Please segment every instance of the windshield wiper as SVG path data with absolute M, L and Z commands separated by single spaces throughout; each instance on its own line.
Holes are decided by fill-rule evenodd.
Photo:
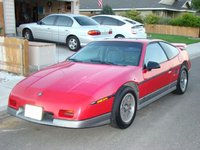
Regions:
M 117 64 L 112 62 L 104 61 L 93 59 L 91 59 L 90 62 L 99 63 L 100 64 L 113 65 L 121 66 L 125 66 L 127 65 Z
M 67 60 L 75 62 L 83 62 L 83 61 L 72 58 L 71 58 L 67 59 Z

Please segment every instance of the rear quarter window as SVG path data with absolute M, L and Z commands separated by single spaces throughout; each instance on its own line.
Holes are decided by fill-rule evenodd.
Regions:
M 160 42 L 160 44 L 164 50 L 167 55 L 168 58 L 171 59 L 178 55 L 179 53 L 178 49 L 175 47 L 169 44 L 164 42 Z

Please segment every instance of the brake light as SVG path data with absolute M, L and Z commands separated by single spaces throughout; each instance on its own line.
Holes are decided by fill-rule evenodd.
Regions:
M 112 30 L 109 30 L 109 34 L 112 34 Z
M 88 35 L 92 35 L 93 36 L 102 34 L 101 33 L 101 32 L 97 30 L 90 30 L 89 32 L 88 30 Z
M 59 112 L 59 116 L 62 117 L 69 118 L 73 118 L 74 114 L 74 111 L 72 110 L 60 110 Z

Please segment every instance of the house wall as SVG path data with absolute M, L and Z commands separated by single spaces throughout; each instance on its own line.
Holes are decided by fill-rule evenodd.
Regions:
M 1 30 L 0 35 L 4 35 L 4 16 L 3 13 L 4 15 L 3 10 L 3 2 L 4 1 L 0 0 L 0 24 Z
M 4 15 L 5 31 L 6 35 L 7 35 L 11 36 L 16 35 L 15 20 L 15 9 L 14 0 L 3 0 L 3 5 Z

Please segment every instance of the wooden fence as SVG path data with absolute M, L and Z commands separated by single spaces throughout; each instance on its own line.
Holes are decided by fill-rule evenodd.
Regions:
M 174 35 L 186 36 L 195 38 L 199 38 L 200 36 L 200 28 L 184 27 L 177 26 L 163 25 L 156 25 L 148 24 L 146 25 L 145 26 L 146 32 L 149 33 L 167 34 Z
M 26 40 L 18 39 L 16 38 L 0 37 L 0 70 L 4 70 L 10 72 L 23 75 L 25 76 L 28 75 L 29 71 L 29 67 L 28 52 L 28 41 Z
M 3 8 L 3 3 L 4 2 L 0 1 L 0 26 L 1 30 L 0 28 L 1 32 L 0 30 L 0 35 L 4 35 L 4 21 Z

